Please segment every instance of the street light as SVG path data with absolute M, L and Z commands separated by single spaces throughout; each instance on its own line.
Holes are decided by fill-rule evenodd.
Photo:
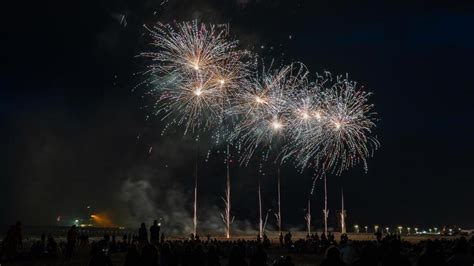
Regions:
M 354 225 L 355 232 L 358 233 L 359 233 L 359 226 L 358 225 Z

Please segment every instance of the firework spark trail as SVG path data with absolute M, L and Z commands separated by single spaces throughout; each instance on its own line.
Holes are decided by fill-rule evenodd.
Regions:
M 305 216 L 305 218 L 307 230 L 308 235 L 311 235 L 311 197 L 308 197 L 307 206 L 307 212 Z
M 324 232 L 327 237 L 328 233 L 328 225 L 327 221 L 329 216 L 329 211 L 327 208 L 327 202 L 328 204 L 327 197 L 327 179 L 325 174 L 324 177 L 324 207 L 323 211 L 324 219 Z
M 193 237 L 196 237 L 197 233 L 197 224 L 198 220 L 197 215 L 197 201 L 198 181 L 198 172 L 199 152 L 199 144 L 200 143 L 196 142 L 196 147 L 197 145 L 196 152 L 195 166 L 194 173 L 194 193 L 193 212 Z
M 340 215 L 341 229 L 341 233 L 344 234 L 346 233 L 346 225 L 345 221 L 346 215 L 346 211 L 344 205 L 344 197 L 343 188 L 341 188 L 341 210 Z
M 280 166 L 278 169 L 278 175 L 277 179 L 278 183 L 278 212 L 276 216 L 277 216 L 277 221 L 279 233 L 280 236 L 282 233 L 282 222 L 281 205 L 281 188 L 280 171 Z
M 262 238 L 263 236 L 263 226 L 262 211 L 262 207 L 261 192 L 260 177 L 258 180 L 258 197 L 259 215 L 259 237 Z
M 230 174 L 230 170 L 229 168 L 230 160 L 229 145 L 227 145 L 227 149 L 226 168 L 226 174 L 227 178 L 225 194 L 225 199 L 224 197 L 222 198 L 224 202 L 225 207 L 223 212 L 221 214 L 222 221 L 224 222 L 226 234 L 226 238 L 229 239 L 230 237 L 230 229 L 231 225 L 233 222 L 234 217 L 231 217 L 231 193 Z

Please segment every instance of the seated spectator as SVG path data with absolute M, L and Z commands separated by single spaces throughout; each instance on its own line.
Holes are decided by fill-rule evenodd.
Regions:
M 465 237 L 462 237 L 456 241 L 453 251 L 453 255 L 447 261 L 449 266 L 463 266 L 468 265 L 470 266 L 474 265 L 474 257 L 473 255 L 469 253 L 469 245 Z
M 140 263 L 140 255 L 139 253 L 136 245 L 131 245 L 128 250 L 125 260 L 124 266 L 132 266 L 139 265 Z
M 141 262 L 140 265 L 147 266 L 158 266 L 158 252 L 155 246 L 151 244 L 146 244 L 143 248 L 140 261 Z
M 94 243 L 92 247 L 91 254 L 92 256 L 90 261 L 89 266 L 111 266 L 112 264 L 111 260 L 108 254 L 108 252 L 107 243 L 103 240 L 102 240 L 97 243 Z
M 324 259 L 321 264 L 321 266 L 343 266 L 345 265 L 341 259 L 340 258 L 340 253 L 338 248 L 334 246 L 330 246 L 326 251 L 326 254 Z
M 430 240 L 428 240 L 425 244 L 425 245 L 424 249 L 419 258 L 416 265 L 419 266 L 442 266 L 446 265 L 446 263 L 443 257 L 436 251 L 436 247 L 434 242 Z

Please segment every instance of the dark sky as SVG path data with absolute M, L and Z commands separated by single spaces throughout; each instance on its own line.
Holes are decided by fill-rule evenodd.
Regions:
M 345 188 L 349 223 L 427 225 L 457 224 L 474 228 L 472 200 L 474 186 L 472 156 L 473 117 L 474 5 L 468 1 L 314 1 L 243 0 L 199 1 L 171 0 L 162 6 L 160 1 L 108 1 L 36 1 L 30 4 L 12 0 L 2 11 L 2 27 L 0 86 L 0 225 L 20 219 L 27 224 L 52 224 L 57 216 L 76 217 L 83 214 L 85 206 L 90 204 L 96 211 L 110 214 L 117 223 L 123 224 L 168 215 L 171 220 L 189 221 L 191 206 L 191 183 L 195 146 L 191 140 L 176 132 L 160 137 L 161 125 L 156 119 L 146 120 L 144 89 L 131 90 L 140 80 L 134 73 L 143 69 L 143 61 L 134 56 L 148 48 L 143 24 L 161 21 L 198 19 L 205 22 L 230 23 L 232 35 L 241 41 L 241 47 L 259 52 L 267 59 L 303 61 L 312 72 L 347 73 L 375 95 L 371 98 L 380 119 L 376 132 L 382 146 L 369 161 L 369 171 L 366 175 L 361 166 L 329 180 L 331 219 L 335 225 L 335 212 L 340 204 L 338 192 L 342 181 Z M 220 197 L 223 193 L 225 168 L 221 154 L 213 154 L 207 163 L 204 159 L 207 149 L 201 150 L 201 218 L 209 223 L 217 223 L 217 208 L 222 206 Z M 287 225 L 302 226 L 306 199 L 311 182 L 309 173 L 301 174 L 290 166 L 284 168 L 283 212 Z M 256 167 L 240 168 L 234 164 L 232 170 L 234 185 L 234 212 L 241 224 L 256 222 Z M 276 194 L 275 171 L 269 164 L 263 181 L 265 209 L 274 207 Z M 313 200 L 315 224 L 321 226 L 321 187 L 318 183 Z M 128 25 L 119 23 L 124 13 Z

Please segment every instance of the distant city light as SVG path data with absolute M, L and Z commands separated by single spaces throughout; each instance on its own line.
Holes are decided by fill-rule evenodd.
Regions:
M 358 233 L 359 233 L 359 227 L 356 223 L 356 225 L 354 225 L 355 232 Z

